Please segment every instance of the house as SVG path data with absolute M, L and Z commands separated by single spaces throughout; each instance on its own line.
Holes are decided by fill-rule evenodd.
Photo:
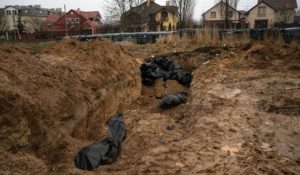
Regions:
M 226 4 L 224 1 L 220 1 L 220 2 L 216 4 L 208 10 L 202 14 L 203 20 L 203 24 L 205 27 L 216 28 L 225 28 L 226 18 Z M 240 12 L 236 10 L 236 9 L 229 5 L 228 6 L 228 16 L 227 14 L 228 22 L 229 27 L 228 25 L 227 27 L 232 28 L 236 28 L 241 26 L 240 16 Z
M 246 22 L 248 23 L 250 28 L 271 28 L 279 24 L 289 24 L 294 23 L 295 11 L 297 7 L 297 1 L 295 0 L 258 0 L 258 3 L 253 7 L 249 10 L 247 12 Z
M 22 24 L 24 28 L 24 32 L 27 33 L 31 33 L 40 32 L 42 24 L 46 21 L 48 15 L 56 14 L 61 13 L 61 9 L 59 8 L 55 9 L 57 10 L 43 8 L 42 9 L 40 5 L 36 5 L 32 6 L 31 5 L 27 6 L 18 6 L 20 19 Z
M 16 5 L 12 6 L 6 6 L 2 9 L 0 11 L 2 13 L 1 18 L 0 27 L 0 31 L 5 32 L 13 31 L 17 30 L 19 33 L 24 34 L 39 32 L 41 27 L 41 26 L 46 19 L 46 17 L 50 14 L 54 14 L 59 12 L 58 9 L 54 10 L 43 8 L 42 9 L 40 5 L 21 6 Z
M 93 34 L 100 33 L 102 26 L 100 13 L 97 11 L 90 11 L 88 12 L 82 11 L 78 10 L 71 10 L 61 16 L 53 15 L 48 16 L 48 17 L 45 23 L 47 27 L 45 31 L 52 32 L 54 32 L 57 36 L 70 35 L 68 36 L 76 35 L 89 34 Z
M 172 31 L 177 29 L 177 24 L 178 20 L 177 13 L 178 8 L 175 6 L 171 6 L 168 0 L 166 6 L 161 6 L 158 4 L 153 0 L 148 0 L 138 6 L 134 7 L 122 14 L 121 20 L 121 24 L 124 32 L 136 32 L 159 31 Z

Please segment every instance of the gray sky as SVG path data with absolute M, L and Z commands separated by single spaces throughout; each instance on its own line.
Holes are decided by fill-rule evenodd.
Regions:
M 67 7 L 67 10 L 71 9 L 75 9 L 79 8 L 84 11 L 99 11 L 103 15 L 104 0 L 0 0 L 0 7 L 4 7 L 6 5 L 28 5 L 39 4 L 43 6 L 41 7 L 52 8 L 62 8 L 62 10 L 65 3 Z M 199 20 L 201 16 L 201 14 L 210 8 L 215 4 L 215 0 L 196 0 L 196 5 L 194 14 L 194 18 L 195 20 Z M 238 7 L 238 10 L 247 10 L 249 9 L 256 4 L 257 0 L 240 0 Z M 159 4 L 164 5 L 166 0 L 155 0 L 155 2 Z M 300 4 L 300 0 L 297 0 L 298 4 L 299 6 Z

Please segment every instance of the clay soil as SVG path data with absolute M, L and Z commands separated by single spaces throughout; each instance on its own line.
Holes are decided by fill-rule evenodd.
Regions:
M 184 69 L 194 72 L 191 87 L 185 87 L 174 81 L 157 80 L 154 86 L 142 86 L 138 69 L 143 60 L 152 56 L 153 52 L 137 52 L 140 47 L 132 45 L 130 49 L 117 46 L 107 41 L 98 41 L 80 42 L 70 41 L 47 47 L 37 54 L 32 55 L 22 48 L 0 48 L 5 56 L 1 58 L 0 67 L 1 140 L 1 153 L 0 168 L 3 174 L 252 174 L 277 174 L 296 175 L 300 173 L 300 45 L 291 45 L 286 47 L 264 43 L 250 43 L 242 47 L 230 48 L 201 48 L 191 51 L 161 53 L 182 65 Z M 117 160 L 109 165 L 102 165 L 93 171 L 88 172 L 77 169 L 72 162 L 79 149 L 105 136 L 105 124 L 111 115 L 118 112 L 123 112 L 128 131 L 126 139 L 123 143 L 121 153 Z M 189 91 L 189 102 L 164 111 L 159 108 L 159 101 L 164 95 L 180 91 Z

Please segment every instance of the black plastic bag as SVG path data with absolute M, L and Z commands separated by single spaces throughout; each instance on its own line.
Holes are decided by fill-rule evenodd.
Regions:
M 187 86 L 189 86 L 192 80 L 192 74 L 181 69 L 180 65 L 179 65 L 174 61 L 172 61 L 165 57 L 161 57 L 154 60 L 150 62 L 146 62 L 140 66 L 141 73 L 142 79 L 142 83 L 150 86 L 154 84 L 156 79 L 160 78 L 164 78 L 164 80 L 173 79 L 171 80 L 176 80 L 181 84 Z
M 185 103 L 186 102 L 188 97 L 188 93 L 186 92 L 178 92 L 180 93 L 176 93 L 169 95 L 163 97 L 160 102 L 160 107 L 164 109 L 169 108 L 180 105 L 181 103 Z
M 86 147 L 82 148 L 76 156 L 75 159 L 75 166 L 80 169 L 87 170 L 92 170 L 98 167 L 99 165 L 112 163 L 118 156 L 121 148 L 121 145 L 125 138 L 126 134 L 126 128 L 122 114 L 119 114 L 111 118 L 108 124 L 108 135 L 105 139 L 98 141 L 91 145 Z
M 191 73 L 187 72 L 183 70 L 179 69 L 180 70 L 175 70 L 170 73 L 170 75 L 169 79 L 177 80 L 177 82 L 181 84 L 186 86 L 190 86 L 192 80 L 192 76 Z

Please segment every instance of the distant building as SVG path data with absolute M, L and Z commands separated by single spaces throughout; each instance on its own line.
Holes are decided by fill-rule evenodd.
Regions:
M 102 28 L 101 17 L 100 13 L 97 11 L 88 11 L 88 12 L 77 10 L 71 10 L 66 13 L 67 14 L 59 15 L 49 15 L 47 18 L 43 27 L 44 32 L 51 32 L 56 33 L 54 34 L 58 36 L 66 35 L 66 34 L 70 36 L 76 35 L 89 34 L 93 34 L 100 33 Z
M 175 6 L 171 6 L 168 0 L 166 6 L 161 6 L 158 4 L 153 0 L 148 0 L 138 6 L 134 7 L 133 7 L 128 11 L 126 11 L 123 15 L 122 13 L 121 21 L 123 30 L 127 32 L 138 32 L 145 31 L 143 32 L 152 31 L 169 31 L 176 30 L 177 28 L 178 19 L 177 12 L 178 8 Z
M 226 13 L 226 3 L 222 1 L 220 1 L 220 2 L 216 4 L 208 10 L 202 14 L 203 20 L 203 24 L 205 27 L 216 28 L 223 28 L 225 27 Z M 241 26 L 240 16 L 240 12 L 236 10 L 236 9 L 229 5 L 228 6 L 228 25 L 231 25 L 226 27 L 233 28 L 240 28 Z
M 21 6 L 16 5 L 12 6 L 5 6 L 5 8 L 1 9 L 0 8 L 0 13 L 2 13 L 1 17 L 0 28 L 0 32 L 7 32 L 15 30 L 17 30 L 21 33 L 30 33 L 39 32 L 43 23 L 46 19 L 47 16 L 51 14 L 56 14 L 61 12 L 60 9 L 49 9 L 43 8 L 39 5 L 29 6 Z
M 297 9 L 297 1 L 295 0 L 258 0 L 258 3 L 248 11 L 247 12 L 246 22 L 248 23 L 250 28 L 271 28 L 275 26 L 277 24 L 290 24 L 295 22 L 295 9 Z

